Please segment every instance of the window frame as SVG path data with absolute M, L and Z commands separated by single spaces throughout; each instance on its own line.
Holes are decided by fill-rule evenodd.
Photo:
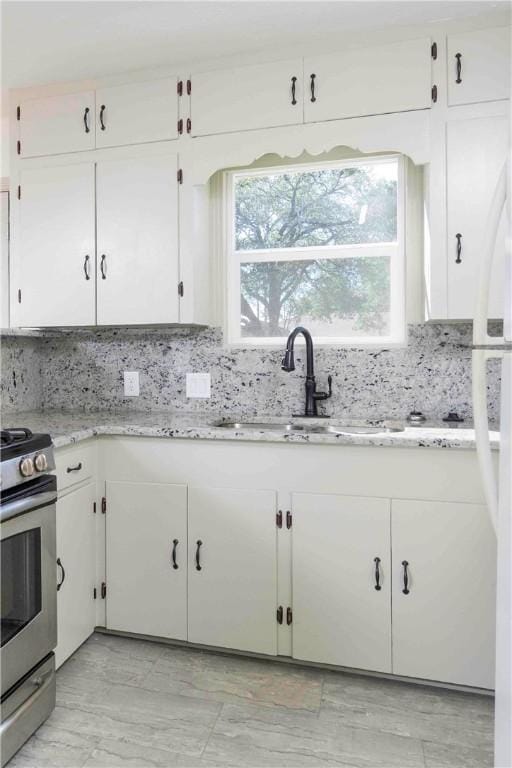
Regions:
M 230 170 L 223 173 L 224 204 L 223 209 L 224 273 L 225 277 L 224 294 L 224 337 L 228 346 L 238 348 L 280 348 L 286 343 L 286 337 L 244 337 L 240 331 L 240 266 L 244 263 L 279 261 L 287 262 L 314 259 L 345 258 L 372 256 L 390 256 L 390 333 L 384 336 L 313 336 L 316 345 L 356 348 L 385 348 L 403 346 L 406 341 L 406 224 L 405 220 L 406 198 L 406 163 L 403 155 L 396 153 L 338 160 Z M 385 164 L 397 162 L 397 241 L 388 243 L 353 244 L 237 251 L 235 245 L 235 184 L 238 177 L 265 176 L 279 173 L 302 172 L 333 168 L 349 168 L 355 165 Z

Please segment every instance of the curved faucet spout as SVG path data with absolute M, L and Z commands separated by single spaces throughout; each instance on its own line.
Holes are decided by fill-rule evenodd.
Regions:
M 317 400 L 330 398 L 332 392 L 331 387 L 331 377 L 329 377 L 329 393 L 317 392 L 314 371 L 314 362 L 313 341 L 310 332 L 302 326 L 297 326 L 290 334 L 287 341 L 285 353 L 282 362 L 282 369 L 288 372 L 295 371 L 294 350 L 294 345 L 297 335 L 302 334 L 304 337 L 306 345 L 306 380 L 305 385 L 306 395 L 305 416 L 314 417 L 318 416 L 317 409 Z
M 288 372 L 291 372 L 295 370 L 294 354 L 294 345 L 297 335 L 302 334 L 304 337 L 306 345 L 306 353 L 307 359 L 306 363 L 307 369 L 306 373 L 307 377 L 314 377 L 313 345 L 313 341 L 310 332 L 305 328 L 301 326 L 297 326 L 290 334 L 287 340 L 285 354 L 282 361 L 282 369 Z

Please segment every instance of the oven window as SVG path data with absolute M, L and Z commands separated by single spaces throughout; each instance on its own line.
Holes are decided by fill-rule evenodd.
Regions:
M 42 603 L 41 562 L 41 533 L 40 528 L 35 528 L 1 540 L 1 646 L 3 646 L 17 634 L 41 611 Z

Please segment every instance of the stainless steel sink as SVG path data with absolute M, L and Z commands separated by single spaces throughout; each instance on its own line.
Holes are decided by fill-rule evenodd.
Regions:
M 293 431 L 294 427 L 291 423 L 259 422 L 246 422 L 224 421 L 220 421 L 212 424 L 212 426 L 233 430 L 256 431 L 260 431 L 289 432 Z
M 318 434 L 380 434 L 401 432 L 404 428 L 385 426 L 346 425 L 292 425 L 292 431 L 301 431 L 309 433 Z
M 343 434 L 381 434 L 402 432 L 404 428 L 395 426 L 340 425 L 324 424 L 290 423 L 262 422 L 249 422 L 219 421 L 211 425 L 220 428 L 236 430 L 287 433 L 322 434 L 342 435 Z

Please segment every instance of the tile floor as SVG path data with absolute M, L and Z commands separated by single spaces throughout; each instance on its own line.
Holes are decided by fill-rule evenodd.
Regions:
M 164 766 L 274 766 L 341 766 L 357 768 L 484 768 L 492 765 L 493 703 L 491 698 L 270 662 L 223 655 L 138 640 L 94 634 L 57 674 L 57 708 L 48 720 L 11 761 L 9 768 L 79 767 Z

